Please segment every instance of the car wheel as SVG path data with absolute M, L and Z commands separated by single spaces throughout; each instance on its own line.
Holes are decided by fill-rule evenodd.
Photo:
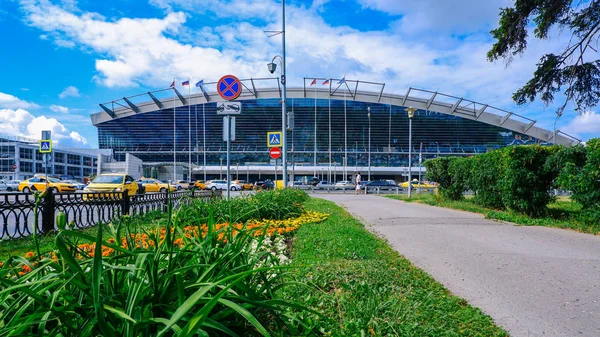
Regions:
M 10 187 L 8 187 L 7 190 L 7 192 L 11 192 L 14 190 Z
M 166 189 L 165 188 L 161 188 L 160 191 L 162 193 L 166 192 Z
M 211 189 L 212 191 L 216 191 L 217 189 L 214 185 Z
M 177 190 L 179 191 L 183 188 L 181 186 L 177 186 Z
M 23 188 L 22 192 L 25 193 L 30 193 L 31 191 L 28 187 L 24 187 L 26 188 Z
M 235 191 L 238 189 L 234 186 L 233 185 L 230 189 L 232 190 L 230 191 Z

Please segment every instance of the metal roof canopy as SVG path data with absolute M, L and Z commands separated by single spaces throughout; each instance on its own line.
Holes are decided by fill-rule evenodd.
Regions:
M 525 116 L 464 98 L 427 90 L 410 87 L 404 95 L 384 94 L 385 83 L 381 83 L 355 80 L 346 80 L 341 84 L 337 84 L 341 79 L 327 78 L 303 78 L 304 84 L 302 88 L 288 88 L 288 99 L 295 98 L 309 98 L 311 93 L 315 94 L 318 99 L 343 99 L 371 103 L 388 104 L 398 106 L 412 106 L 418 109 L 452 115 L 481 122 L 525 134 L 529 136 L 549 142 L 554 138 L 554 132 L 535 127 L 536 121 Z M 153 111 L 160 109 L 171 109 L 183 106 L 225 101 L 215 91 L 208 88 L 216 88 L 216 82 L 207 82 L 200 88 L 201 92 L 187 96 L 182 94 L 175 88 L 168 88 L 140 94 L 99 104 L 103 111 L 91 115 L 92 122 L 95 126 L 110 120 Z M 281 86 L 278 77 L 260 78 L 240 79 L 243 88 L 241 94 L 236 100 L 282 98 Z M 555 144 L 570 146 L 580 144 L 581 140 L 556 129 Z M 315 80 L 320 81 L 330 80 L 326 88 L 320 82 L 314 89 L 307 88 L 306 82 Z M 157 99 L 156 94 L 170 92 L 174 94 L 170 97 Z M 377 91 L 360 91 L 359 86 L 368 86 L 375 87 Z M 146 97 L 146 101 L 136 102 Z M 277 87 L 273 87 L 273 83 L 277 83 Z M 341 95 L 340 91 L 346 92 Z

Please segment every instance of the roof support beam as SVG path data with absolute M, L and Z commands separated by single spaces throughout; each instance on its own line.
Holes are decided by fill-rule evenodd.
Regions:
M 201 85 L 199 86 L 201 90 L 206 101 L 207 102 L 209 102 L 210 101 L 209 96 L 206 92 L 203 86 L 204 85 Z
M 176 94 L 183 105 L 186 105 L 187 104 L 185 99 L 181 93 L 180 93 L 174 86 L 173 89 Z
M 112 110 L 108 108 L 104 105 L 103 104 L 99 104 L 100 107 L 108 114 L 113 118 L 116 118 L 116 116 L 113 110 Z
M 432 96 L 427 103 L 426 108 L 428 111 L 429 109 L 429 108 L 433 102 L 438 93 L 439 92 L 435 92 Z
M 463 100 L 463 98 L 460 98 L 452 107 L 451 111 L 449 112 L 452 114 L 454 114 L 456 110 L 462 102 Z
M 124 97 L 123 99 L 127 104 L 135 113 L 139 113 L 139 108 L 128 99 L 129 98 Z
M 151 92 L 148 92 L 148 94 L 157 106 L 159 109 L 163 109 L 164 106 L 163 105 Z
M 500 122 L 500 126 L 502 126 L 510 117 L 513 113 L 509 112 L 504 116 L 503 116 Z
M 536 123 L 535 119 L 534 121 L 532 121 L 526 125 L 525 126 L 523 132 L 523 133 L 527 133 L 534 125 Z
M 412 89 L 412 87 L 410 87 L 404 97 L 402 103 L 402 105 L 405 105 L 406 102 Z
M 487 104 L 483 106 L 477 111 L 476 115 L 476 119 L 477 119 L 481 116 L 488 106 Z
M 377 101 L 380 102 L 385 86 L 385 82 L 382 86 L 381 90 L 379 94 L 378 99 Z

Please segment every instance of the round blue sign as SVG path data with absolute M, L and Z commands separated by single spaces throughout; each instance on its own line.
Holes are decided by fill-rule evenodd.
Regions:
M 219 94 L 223 99 L 228 100 L 232 100 L 237 98 L 241 94 L 242 88 L 241 83 L 238 78 L 232 75 L 224 75 L 217 83 L 217 90 Z

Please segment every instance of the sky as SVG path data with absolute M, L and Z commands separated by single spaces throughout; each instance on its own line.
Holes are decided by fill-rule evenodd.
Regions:
M 179 82 L 185 79 L 215 81 L 225 74 L 233 74 L 240 78 L 270 77 L 266 65 L 274 55 L 281 53 L 281 37 L 269 38 L 264 31 L 281 31 L 281 0 L 0 0 L 0 85 L 0 134 L 39 139 L 41 130 L 52 130 L 55 142 L 64 147 L 98 147 L 97 130 L 91 123 L 90 114 L 101 111 L 98 104 L 123 97 L 168 87 L 175 77 Z M 552 131 L 556 108 L 563 104 L 560 98 L 549 107 L 537 102 L 517 107 L 511 99 L 512 94 L 530 78 L 542 53 L 561 51 L 569 37 L 565 32 L 557 32 L 545 41 L 531 40 L 525 53 L 510 62 L 487 63 L 486 53 L 494 43 L 488 32 L 497 26 L 499 8 L 510 6 L 511 0 L 286 0 L 286 42 L 288 87 L 302 86 L 304 77 L 342 78 L 386 83 L 386 93 L 403 94 L 411 87 L 440 92 L 506 109 L 538 121 L 537 125 Z M 557 124 L 557 128 L 584 140 L 600 136 L 600 114 L 593 110 L 580 114 L 569 108 Z

